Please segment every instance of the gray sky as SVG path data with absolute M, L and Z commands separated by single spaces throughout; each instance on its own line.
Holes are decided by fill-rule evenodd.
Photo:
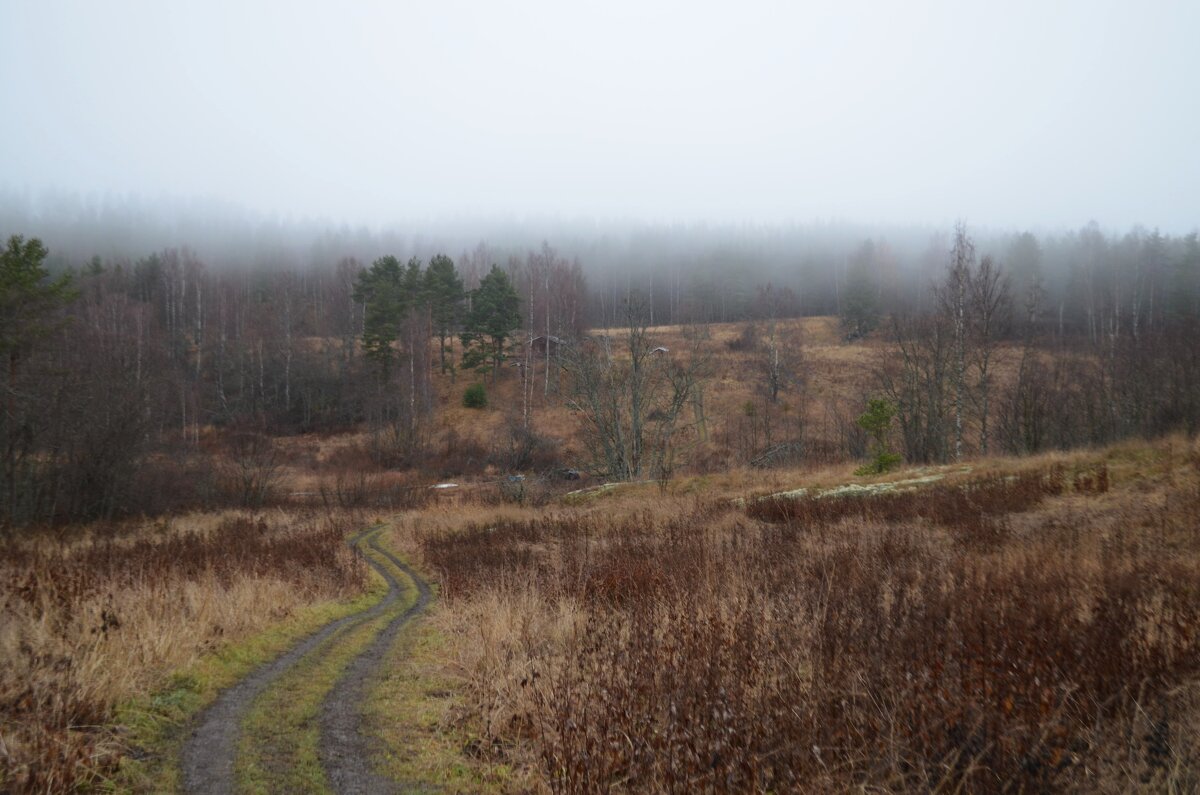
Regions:
M 447 215 L 589 216 L 667 221 L 764 221 L 836 219 L 865 222 L 947 224 L 958 217 L 990 226 L 1075 227 L 1092 219 L 1119 229 L 1137 222 L 1183 232 L 1200 224 L 1200 2 L 701 2 L 339 2 L 69 2 L 0 0 L 0 187 L 35 193 L 49 189 L 227 200 L 261 211 L 374 224 Z

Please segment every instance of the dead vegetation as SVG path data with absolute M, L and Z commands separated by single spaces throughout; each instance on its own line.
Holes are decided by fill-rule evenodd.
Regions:
M 113 726 L 116 708 L 124 701 L 160 686 L 169 672 L 182 668 L 201 654 L 265 628 L 306 604 L 363 590 L 366 580 L 364 565 L 343 543 L 352 517 L 275 512 L 270 514 L 231 513 L 209 519 L 161 521 L 149 527 L 103 526 L 71 542 L 48 535 L 29 537 L 0 546 L 0 719 L 0 790 L 16 792 L 60 792 L 93 787 L 110 778 L 128 748 L 122 728 Z
M 367 433 L 275 437 L 202 428 L 186 452 L 156 453 L 136 484 L 142 511 L 163 519 L 25 532 L 5 540 L 0 565 L 0 790 L 60 790 L 100 786 L 129 748 L 112 712 L 123 699 L 152 692 L 165 674 L 232 639 L 250 636 L 304 605 L 361 591 L 363 573 L 343 549 L 351 511 L 404 512 L 411 550 L 442 582 L 438 625 L 451 640 L 446 673 L 464 683 L 461 725 L 481 738 L 467 750 L 482 760 L 522 766 L 555 791 L 656 790 L 956 789 L 1196 787 L 1197 530 L 1200 502 L 1195 448 L 1179 441 L 1136 443 L 1102 454 L 1056 454 L 1028 460 L 973 460 L 847 491 L 847 455 L 866 447 L 854 419 L 863 381 L 885 344 L 843 345 L 831 318 L 801 320 L 807 376 L 804 400 L 771 402 L 757 392 L 755 363 L 739 347 L 740 324 L 707 326 L 702 344 L 714 370 L 704 395 L 712 432 L 670 482 L 610 485 L 563 480 L 560 470 L 583 459 L 579 417 L 552 396 L 525 429 L 513 417 L 515 378 L 488 386 L 500 408 L 472 412 L 457 405 L 462 383 L 434 375 L 442 410 L 422 468 L 390 471 L 372 460 Z M 803 438 L 795 453 L 763 470 L 746 466 L 756 452 Z M 653 330 L 669 348 L 682 351 L 690 339 L 680 327 Z M 455 490 L 430 490 L 434 478 L 457 481 Z
M 413 529 L 421 557 L 443 582 L 440 625 L 453 637 L 454 669 L 464 680 L 468 706 L 457 719 L 483 737 L 474 752 L 505 763 L 534 766 L 549 791 L 820 791 L 870 788 L 898 791 L 1194 790 L 1200 783 L 1200 704 L 1200 455 L 1177 442 L 1090 456 L 1059 457 L 994 468 L 914 489 L 877 495 L 749 501 L 747 508 L 709 497 L 682 497 L 543 513 L 515 513 L 450 529 L 426 522 Z

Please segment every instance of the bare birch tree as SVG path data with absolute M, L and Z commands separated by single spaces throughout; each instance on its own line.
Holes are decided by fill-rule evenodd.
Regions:
M 966 371 L 967 365 L 968 325 L 967 316 L 969 301 L 971 272 L 975 261 L 975 248 L 963 222 L 959 222 L 955 228 L 954 241 L 945 280 L 937 290 L 938 303 L 942 312 L 949 320 L 953 337 L 952 382 L 954 405 L 954 460 L 961 460 L 963 451 L 965 401 L 967 397 Z

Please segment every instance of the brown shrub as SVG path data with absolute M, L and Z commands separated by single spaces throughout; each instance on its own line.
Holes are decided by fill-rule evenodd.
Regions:
M 1033 541 L 1004 532 L 1011 513 L 1029 511 L 1068 488 L 1063 470 L 1053 469 L 865 499 L 812 499 L 754 505 L 742 519 L 729 506 L 699 502 L 677 516 L 572 514 L 470 527 L 454 534 L 427 533 L 419 539 L 423 557 L 441 576 L 451 608 L 498 593 L 529 594 L 514 603 L 582 606 L 586 620 L 558 641 L 517 628 L 503 658 L 517 682 L 501 682 L 495 661 L 476 687 L 496 693 L 523 691 L 494 747 L 503 749 L 510 733 L 534 736 L 543 772 L 553 791 L 803 791 L 859 788 L 1000 790 L 1104 789 L 1163 785 L 1198 750 L 1177 689 L 1200 674 L 1200 539 L 1193 533 L 1185 554 L 1165 559 L 1136 526 L 1105 540 L 1063 530 Z M 1100 470 L 1070 484 L 1084 495 L 1104 492 Z

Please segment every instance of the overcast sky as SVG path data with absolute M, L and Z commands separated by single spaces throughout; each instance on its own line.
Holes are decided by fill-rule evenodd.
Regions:
M 683 221 L 841 221 L 946 224 L 959 217 L 980 225 L 1045 228 L 1078 226 L 1092 219 L 1119 230 L 1137 222 L 1183 233 L 1200 225 L 1200 2 L 723 2 L 388 2 L 67 2 L 0 0 L 0 187 L 36 193 L 47 189 L 229 200 L 257 211 L 373 224 L 450 215 L 548 215 Z

